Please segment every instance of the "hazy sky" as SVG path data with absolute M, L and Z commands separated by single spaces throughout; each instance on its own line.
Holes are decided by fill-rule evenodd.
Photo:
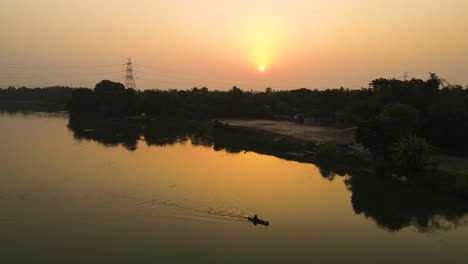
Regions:
M 230 1 L 212 0 L 127 0 L 0 0 L 0 86 L 15 85 L 71 85 L 92 86 L 101 79 L 123 81 L 125 59 L 132 56 L 135 65 L 138 89 L 159 88 L 163 89 L 172 88 L 186 89 L 196 86 L 206 86 L 211 89 L 229 89 L 235 84 L 244 89 L 262 90 L 268 86 L 276 89 L 309 88 L 364 87 L 373 79 L 379 77 L 401 77 L 405 71 L 415 77 L 426 78 L 429 72 L 435 72 L 453 83 L 468 84 L 468 0 L 289 0 L 285 1 L 245 0 Z M 262 74 L 258 70 L 259 65 L 267 69 Z

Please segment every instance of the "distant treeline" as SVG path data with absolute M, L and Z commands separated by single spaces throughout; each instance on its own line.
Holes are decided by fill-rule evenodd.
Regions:
M 441 78 L 432 73 L 428 80 L 414 79 L 408 80 L 386 79 L 381 78 L 371 81 L 369 87 L 355 90 L 341 88 L 322 90 L 299 89 L 289 91 L 275 90 L 268 88 L 263 91 L 245 91 L 235 86 L 227 91 L 211 91 L 205 87 L 186 90 L 153 90 L 137 91 L 125 88 L 122 84 L 109 81 L 103 81 L 97 84 L 95 89 L 62 87 L 38 88 L 33 89 L 17 88 L 0 89 L 0 100 L 28 100 L 67 104 L 70 114 L 76 116 L 113 117 L 137 115 L 154 116 L 169 116 L 188 119 L 234 118 L 290 119 L 299 117 L 298 121 L 324 125 L 344 124 L 350 126 L 359 126 L 357 140 L 375 154 L 384 155 L 397 138 L 409 133 L 426 138 L 432 145 L 445 149 L 465 152 L 468 147 L 468 89 L 457 85 L 442 86 Z
M 449 150 L 465 151 L 468 146 L 468 89 L 457 85 L 442 86 L 441 78 L 432 73 L 428 80 L 414 79 L 408 80 L 386 79 L 381 78 L 372 81 L 367 89 L 353 90 L 343 88 L 322 90 L 299 89 L 288 91 L 279 91 L 268 88 L 263 92 L 245 91 L 235 86 L 227 91 L 211 91 L 204 87 L 187 90 L 154 90 L 136 91 L 124 88 L 122 84 L 109 81 L 103 81 L 96 85 L 95 90 L 83 88 L 73 90 L 72 99 L 69 105 L 71 115 L 86 115 L 108 117 L 135 115 L 158 116 L 171 116 L 189 119 L 236 118 L 291 119 L 295 116 L 303 120 L 310 120 L 322 124 L 333 125 L 338 121 L 351 125 L 361 125 L 361 141 L 371 140 L 367 146 L 372 152 L 372 144 L 379 144 L 386 129 L 392 129 L 392 124 L 397 127 L 406 125 L 408 129 L 404 131 L 390 131 L 401 136 L 409 132 L 427 138 L 431 144 Z M 365 133 L 370 130 L 380 133 L 374 140 L 371 135 Z M 374 155 L 383 151 L 376 145 Z M 369 122 L 377 120 L 390 120 L 386 122 Z M 384 142 L 388 148 L 388 142 Z M 377 118 L 381 114 L 381 119 Z
M 29 101 L 38 101 L 55 103 L 62 104 L 67 104 L 71 100 L 73 88 L 69 87 L 64 87 L 56 86 L 58 87 L 36 88 L 31 88 L 19 87 L 21 88 L 10 87 L 6 89 L 0 89 L 0 100 L 6 100 Z

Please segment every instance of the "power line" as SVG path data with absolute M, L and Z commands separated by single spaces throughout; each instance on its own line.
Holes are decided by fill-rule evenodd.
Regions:
M 253 84 L 251 83 L 261 84 L 269 86 L 288 86 L 292 85 L 297 86 L 304 86 L 302 85 L 298 85 L 297 81 L 273 79 L 270 78 L 261 80 L 249 78 L 250 79 L 242 78 L 237 78 L 232 82 L 226 81 L 227 78 L 220 79 L 211 77 L 207 78 L 189 77 L 184 77 L 188 75 L 200 75 L 195 73 L 172 70 L 162 67 L 151 65 L 132 64 L 131 66 L 136 65 L 146 68 L 158 70 L 157 73 L 148 73 L 152 76 L 156 76 L 166 79 L 174 79 L 178 81 L 183 80 L 207 84 L 211 82 L 220 83 L 228 85 L 243 83 L 241 84 Z M 0 67 L 8 67 L 9 69 L 32 70 L 69 70 L 84 69 L 110 67 L 119 67 L 123 64 L 93 65 L 74 65 L 52 64 L 0 64 Z M 335 85 L 339 83 L 343 84 L 360 83 L 367 82 L 365 81 L 327 82 L 315 83 L 312 85 L 325 85 L 323 84 Z M 87 76 L 111 74 L 107 72 L 105 73 L 81 74 L 78 76 Z M 130 76 L 135 72 L 143 72 L 146 76 L 147 72 L 137 71 L 132 68 L 132 73 L 128 76 L 126 76 L 126 80 L 131 80 Z M 25 78 L 34 78 L 32 73 L 20 77 Z M 12 77 L 16 73 L 6 73 L 2 75 L 8 75 Z M 124 65 L 128 66 L 128 62 Z M 129 82 L 128 86 L 132 86 Z M 38 73 L 37 76 L 41 76 Z
M 12 64 L 0 63 L 0 67 L 3 68 L 7 68 L 28 69 L 66 69 L 97 68 L 98 68 L 120 67 L 122 65 L 118 64 L 98 65 L 73 65 L 51 64 Z
M 224 83 L 230 85 L 234 83 L 251 83 L 262 84 L 278 86 L 289 86 L 293 85 L 298 87 L 303 86 L 307 84 L 306 86 L 313 85 L 344 85 L 357 84 L 368 83 L 369 79 L 363 80 L 334 81 L 320 82 L 313 82 L 313 83 L 301 81 L 302 83 L 300 86 L 298 81 L 292 81 L 290 80 L 269 78 L 263 75 L 264 79 L 244 78 L 232 78 L 236 81 L 230 82 L 225 81 L 228 77 L 222 79 L 210 77 L 209 78 L 187 77 L 181 77 L 177 74 L 188 75 L 197 75 L 197 74 L 175 70 L 169 70 L 165 68 L 154 66 L 135 64 L 141 67 L 149 69 L 154 69 L 158 71 L 155 73 L 143 71 L 136 71 L 147 74 L 151 74 L 151 76 L 159 76 L 165 78 L 173 78 L 178 80 L 181 79 L 192 81 L 203 82 L 209 82 Z
M 43 77 L 49 75 L 55 75 L 59 73 L 32 73 L 34 74 L 28 73 L 25 74 L 21 73 L 0 73 L 0 75 L 2 75 L 8 77 L 15 77 L 30 78 Z M 73 77 L 90 76 L 104 75 L 113 74 L 118 74 L 122 72 L 120 71 L 112 71 L 114 72 L 109 72 L 89 73 L 72 73 L 60 74 L 60 76 L 69 76 Z
M 343 86 L 367 83 L 368 80 L 332 81 L 330 82 L 309 82 L 291 79 L 275 79 L 268 76 L 262 76 L 261 79 L 232 77 L 214 78 L 214 76 L 198 78 L 203 74 L 191 72 L 186 72 L 153 65 L 146 65 L 134 64 L 130 59 L 124 64 L 92 65 L 70 65 L 48 64 L 0 64 L 1 67 L 13 70 L 20 70 L 27 73 L 20 73 L 8 72 L 0 73 L 0 76 L 15 78 L 27 78 L 31 79 L 60 74 L 64 77 L 74 78 L 78 78 L 90 76 L 96 76 L 121 73 L 116 71 L 83 73 L 76 73 L 72 72 L 60 73 L 56 72 L 63 70 L 67 71 L 74 70 L 91 70 L 101 68 L 110 68 L 126 66 L 125 73 L 125 87 L 136 89 L 135 79 L 140 79 L 162 83 L 176 85 L 178 86 L 187 82 L 195 82 L 189 86 L 196 85 L 210 86 L 214 84 L 230 86 L 234 85 L 246 87 L 254 85 L 257 86 L 262 85 L 266 87 L 308 87 L 328 85 L 333 86 Z M 137 70 L 133 69 L 135 65 L 144 68 L 153 70 L 150 72 Z M 144 78 L 140 78 L 134 75 L 135 72 L 143 74 Z M 27 71 L 46 70 L 44 73 L 29 72 Z M 225 81 L 230 79 L 234 81 Z
M 87 80 L 89 81 L 76 82 L 66 83 L 65 82 L 61 83 L 55 83 L 43 84 L 45 83 L 40 84 L 14 85 L 0 85 L 1 88 L 16 87 L 25 87 L 36 88 L 55 87 L 73 87 L 71 86 L 78 87 L 83 87 L 79 85 L 83 85 L 88 84 L 93 82 L 95 81 L 91 81 Z

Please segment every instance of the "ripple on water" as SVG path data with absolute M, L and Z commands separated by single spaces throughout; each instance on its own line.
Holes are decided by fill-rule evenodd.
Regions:
M 105 222 L 120 221 L 132 216 L 124 216 L 120 215 L 117 217 L 113 214 L 107 214 L 102 213 L 106 210 L 119 209 L 125 208 L 133 210 L 143 217 L 152 217 L 156 216 L 173 217 L 184 219 L 209 221 L 213 220 L 220 221 L 245 221 L 246 217 L 251 214 L 250 210 L 240 205 L 238 201 L 225 201 L 210 197 L 201 197 L 201 199 L 191 199 L 187 198 L 177 199 L 168 199 L 150 195 L 122 194 L 89 194 L 77 195 L 49 193 L 33 194 L 29 193 L 13 194 L 0 193 L 0 209 L 4 207 L 15 207 L 20 210 L 23 207 L 33 207 L 46 205 L 53 211 L 54 209 L 58 211 L 66 207 L 68 211 L 79 210 L 88 211 L 88 213 L 78 215 L 74 220 L 95 223 L 105 220 Z M 0 225 L 5 225 L 15 222 L 15 217 L 3 214 L 0 217 Z M 101 213 L 97 214 L 92 214 L 90 208 L 93 208 Z

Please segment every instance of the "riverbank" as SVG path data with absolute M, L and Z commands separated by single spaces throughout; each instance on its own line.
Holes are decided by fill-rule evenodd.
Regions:
M 324 141 L 322 136 L 320 140 L 312 134 L 303 133 L 302 136 L 295 136 L 294 133 L 279 133 L 278 128 L 288 132 L 287 126 L 297 126 L 293 123 L 289 124 L 285 122 L 267 121 L 244 120 L 243 122 L 249 124 L 271 124 L 275 129 L 271 130 L 258 127 L 252 125 L 248 126 L 241 126 L 241 120 L 237 120 L 234 125 L 224 120 L 220 121 L 204 122 L 202 127 L 210 127 L 210 130 L 204 129 L 201 134 L 208 135 L 212 134 L 214 138 L 220 139 L 231 142 L 236 142 L 241 146 L 259 153 L 273 155 L 280 158 L 302 162 L 313 163 L 323 168 L 332 172 L 336 172 L 342 175 L 352 173 L 369 172 L 369 165 L 371 161 L 368 155 L 364 154 L 353 144 L 342 143 L 342 145 L 335 143 L 339 141 Z M 329 136 L 328 140 L 332 140 Z
M 358 144 L 354 144 L 354 139 L 355 127 L 347 128 L 343 129 L 331 127 L 304 125 L 303 124 L 286 121 L 266 120 L 254 120 L 232 119 L 219 119 L 219 122 L 228 124 L 232 126 L 236 126 L 267 131 L 273 133 L 280 135 L 291 137 L 304 142 L 310 142 L 318 144 L 329 142 L 344 146 L 349 152 L 363 160 L 369 161 L 370 162 L 372 158 L 369 152 L 360 145 Z
M 252 120 L 220 119 L 220 122 L 230 126 L 253 130 L 257 130 L 260 133 L 270 133 L 272 135 L 288 137 L 298 145 L 308 145 L 313 147 L 309 149 L 298 150 L 297 155 L 307 157 L 314 163 L 323 163 L 333 165 L 333 167 L 350 168 L 362 172 L 371 173 L 375 174 L 379 170 L 379 175 L 388 174 L 392 175 L 391 168 L 384 168 L 383 172 L 381 167 L 382 161 L 376 161 L 372 160 L 371 155 L 361 146 L 353 143 L 354 129 L 341 129 L 329 127 L 305 126 L 301 124 L 283 121 L 265 120 Z M 430 163 L 423 174 L 413 177 L 410 182 L 406 176 L 395 178 L 403 183 L 432 189 L 435 191 L 440 191 L 463 197 L 468 197 L 468 158 L 460 156 L 451 156 L 440 153 L 434 153 Z M 343 149 L 336 147 L 343 143 L 349 144 L 349 148 Z
M 144 135 L 151 144 L 166 144 L 175 142 L 192 134 L 190 138 L 197 141 L 201 144 L 212 145 L 214 149 L 219 150 L 223 149 L 233 153 L 249 151 L 294 161 L 315 164 L 325 171 L 342 175 L 349 174 L 373 174 L 370 176 L 384 177 L 392 174 L 392 168 L 387 164 L 382 173 L 379 162 L 374 161 L 369 153 L 359 145 L 353 143 L 354 129 L 341 129 L 328 127 L 306 126 L 291 122 L 268 120 L 254 120 L 228 119 L 197 121 L 182 120 L 175 117 L 149 117 L 140 115 L 134 116 L 107 118 L 103 118 L 76 116 L 70 119 L 70 128 L 75 131 L 77 138 L 90 139 L 112 138 L 112 140 L 103 140 L 103 145 L 121 143 L 130 148 L 134 148 L 139 138 Z M 451 156 L 435 153 L 425 173 L 400 182 L 468 198 L 468 172 L 466 158 L 457 156 Z M 42 108 L 33 108 L 29 107 L 10 112 L 38 111 Z M 49 108 L 49 112 L 60 111 L 61 107 Z M 93 130 L 97 124 L 103 129 Z M 398 181 L 408 177 L 398 177 Z M 32 103 L 28 106 L 40 105 Z M 144 131 L 140 131 L 144 124 Z M 170 136 L 177 133 L 176 137 Z M 121 131 L 115 135 L 116 131 Z

